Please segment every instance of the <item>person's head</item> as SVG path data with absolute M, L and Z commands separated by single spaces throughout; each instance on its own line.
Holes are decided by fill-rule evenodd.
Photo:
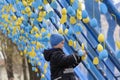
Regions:
M 50 43 L 53 48 L 61 48 L 62 49 L 64 45 L 64 37 L 62 35 L 58 34 L 51 34 L 50 39 Z

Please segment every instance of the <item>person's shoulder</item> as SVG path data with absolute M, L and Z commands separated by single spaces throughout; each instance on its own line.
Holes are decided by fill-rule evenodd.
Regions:
M 52 57 L 56 57 L 55 58 L 64 54 L 65 53 L 61 50 L 63 49 L 56 48 L 55 47 L 53 51 L 52 49 Z

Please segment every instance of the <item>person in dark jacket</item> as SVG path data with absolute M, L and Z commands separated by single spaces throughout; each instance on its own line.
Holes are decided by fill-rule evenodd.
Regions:
M 74 53 L 76 54 L 67 55 L 64 53 L 62 49 L 64 45 L 64 37 L 62 35 L 58 34 L 52 34 L 50 38 L 50 43 L 52 47 L 52 49 L 44 50 L 44 56 L 47 61 L 50 61 L 51 79 L 52 80 L 76 80 L 74 72 L 74 69 L 73 71 L 74 67 L 75 67 L 81 62 L 81 58 L 78 54 Z

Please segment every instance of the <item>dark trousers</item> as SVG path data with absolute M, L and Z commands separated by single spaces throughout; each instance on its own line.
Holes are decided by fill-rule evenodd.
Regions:
M 52 80 L 80 80 L 78 79 L 77 79 L 75 75 L 73 74 L 65 74 L 61 76 L 54 79 Z

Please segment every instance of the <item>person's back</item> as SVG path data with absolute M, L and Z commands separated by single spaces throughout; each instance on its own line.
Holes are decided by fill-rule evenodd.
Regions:
M 76 80 L 75 78 L 74 69 L 73 71 L 74 67 L 75 67 L 80 63 L 81 59 L 81 57 L 79 55 L 75 54 L 69 55 L 65 55 L 65 54 L 62 49 L 64 45 L 64 40 L 63 36 L 62 36 L 58 34 L 52 34 L 50 38 L 50 44 L 51 42 L 52 49 L 46 50 L 44 50 L 44 56 L 47 61 L 50 61 L 51 77 L 51 80 Z

